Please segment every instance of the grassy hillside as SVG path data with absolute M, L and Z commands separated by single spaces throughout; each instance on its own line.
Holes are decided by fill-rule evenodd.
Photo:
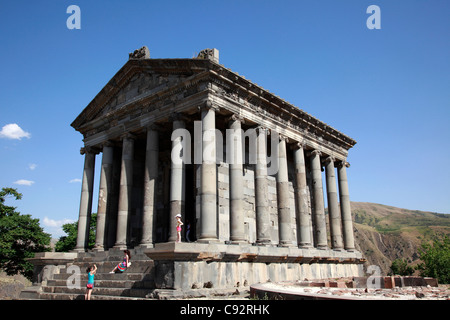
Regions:
M 411 264 L 417 264 L 419 261 L 418 249 L 423 241 L 429 241 L 434 234 L 445 234 L 450 235 L 450 214 L 441 214 L 437 213 L 403 209 L 385 205 L 371 203 L 353 202 L 351 203 L 355 232 L 355 241 L 358 249 L 368 261 L 368 265 L 378 265 L 382 270 L 385 275 L 389 272 L 392 261 L 399 258 L 406 258 Z

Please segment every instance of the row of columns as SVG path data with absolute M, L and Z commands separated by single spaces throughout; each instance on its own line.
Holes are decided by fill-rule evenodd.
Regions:
M 312 225 L 315 225 L 315 246 L 320 249 L 328 248 L 321 169 L 321 153 L 314 150 L 308 153 L 312 176 L 312 222 L 308 204 L 308 190 L 304 146 L 298 143 L 293 145 L 295 168 L 295 193 L 297 229 L 299 233 L 297 241 L 292 239 L 286 139 L 282 137 L 279 142 L 278 167 L 276 178 L 278 208 L 279 246 L 290 246 L 297 242 L 300 247 L 308 248 L 313 246 Z M 202 127 L 202 156 L 200 188 L 201 197 L 198 242 L 218 241 L 217 232 L 217 182 L 215 148 L 215 108 L 207 104 L 201 111 Z M 335 172 L 335 161 L 331 156 L 325 159 L 326 184 L 330 223 L 331 243 L 333 249 L 345 249 L 350 251 L 354 249 L 353 230 L 346 173 L 347 162 L 338 162 L 338 178 L 340 205 L 339 209 Z M 255 196 L 257 244 L 271 244 L 271 228 L 268 199 L 267 140 L 268 130 L 258 126 L 257 131 L 255 178 Z M 159 152 L 157 127 L 151 125 L 147 130 L 147 138 L 144 183 L 144 201 L 142 219 L 142 246 L 151 246 L 153 242 L 156 192 L 156 181 L 158 174 L 158 158 Z M 128 134 L 123 137 L 118 213 L 115 248 L 124 249 L 127 245 L 128 218 L 133 181 L 134 135 Z M 230 175 L 230 242 L 235 243 L 245 242 L 243 183 L 243 161 L 232 161 L 229 165 Z M 112 185 L 113 146 L 107 143 L 103 147 L 103 153 L 99 193 L 96 243 L 95 248 L 103 251 L 105 243 L 105 228 Z M 85 160 L 78 227 L 78 233 L 76 250 L 86 250 L 92 201 L 95 160 L 95 150 L 85 149 Z M 177 237 L 174 215 L 184 214 L 185 198 L 185 171 L 183 162 L 172 161 L 170 180 L 170 228 L 169 241 L 175 241 Z M 231 116 L 228 127 L 234 131 L 234 142 L 227 146 L 227 153 L 242 159 L 242 135 L 241 124 L 243 120 L 237 116 Z M 173 121 L 173 130 L 186 128 L 182 119 L 176 117 Z M 172 150 L 181 150 L 182 136 L 172 140 Z

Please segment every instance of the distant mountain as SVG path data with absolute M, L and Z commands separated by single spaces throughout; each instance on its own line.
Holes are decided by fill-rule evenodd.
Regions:
M 379 266 L 385 276 L 389 271 L 393 260 L 400 258 L 406 258 L 408 262 L 414 265 L 420 262 L 419 260 L 418 249 L 423 241 L 428 241 L 436 234 L 445 234 L 450 235 L 450 214 L 446 214 L 403 209 L 380 204 L 360 202 L 352 202 L 351 206 L 354 224 L 355 234 L 355 243 L 357 248 L 367 260 L 367 265 L 375 265 Z

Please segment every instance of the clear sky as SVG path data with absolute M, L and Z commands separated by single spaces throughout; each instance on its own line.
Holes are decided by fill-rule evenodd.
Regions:
M 82 0 L 60 1 L 8 1 L 0 3 L 0 187 L 14 187 L 24 195 L 21 201 L 8 200 L 8 204 L 17 206 L 20 212 L 40 219 L 42 226 L 55 237 L 61 236 L 60 224 L 78 219 L 83 161 L 79 151 L 83 145 L 82 136 L 69 125 L 128 59 L 128 53 L 147 45 L 152 58 L 191 58 L 203 48 L 217 48 L 220 52 L 220 63 L 302 109 L 357 141 L 356 146 L 350 150 L 348 160 L 351 164 L 348 173 L 351 200 L 380 203 L 410 209 L 450 213 L 450 17 L 450 1 L 323 0 L 299 1 L 276 0 L 217 1 L 92 1 Z M 81 29 L 68 29 L 66 23 L 71 14 L 65 13 L 69 5 L 78 5 L 81 10 Z M 373 13 L 365 13 L 370 4 L 380 7 L 381 29 L 369 29 L 366 23 Z M 98 195 L 98 175 L 101 159 L 97 157 L 95 191 Z M 93 212 L 97 210 L 97 203 L 94 199 Z

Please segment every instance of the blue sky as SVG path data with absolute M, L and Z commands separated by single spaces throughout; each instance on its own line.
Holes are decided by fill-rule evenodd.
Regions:
M 128 59 L 128 53 L 144 45 L 148 46 L 152 58 L 190 58 L 204 48 L 217 48 L 220 52 L 220 63 L 286 100 L 353 138 L 359 143 L 350 150 L 348 175 L 351 200 L 380 203 L 410 209 L 450 213 L 450 127 L 450 1 L 396 1 L 366 0 L 319 1 L 197 1 L 2 1 L 0 8 L 0 187 L 13 187 L 23 194 L 23 200 L 7 202 L 18 207 L 18 211 L 39 218 L 46 231 L 56 237 L 61 235 L 60 224 L 78 219 L 83 159 L 79 153 L 83 137 L 69 125 Z M 69 30 L 66 25 L 68 5 L 79 5 L 81 12 L 81 29 Z M 365 22 L 370 16 L 365 10 L 373 4 L 381 8 L 381 29 L 368 30 Z M 102 158 L 97 157 L 95 193 L 98 193 L 98 170 Z M 94 200 L 93 213 L 98 208 Z

